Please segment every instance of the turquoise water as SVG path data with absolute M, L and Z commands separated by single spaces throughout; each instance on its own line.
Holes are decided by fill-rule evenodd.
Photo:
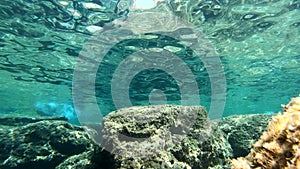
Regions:
M 134 10 L 114 1 L 102 0 L 76 1 L 40 0 L 17 0 L 13 1 L 1 0 L 0 5 L 0 85 L 0 114 L 13 114 L 32 117 L 49 115 L 60 116 L 65 116 L 72 122 L 77 124 L 72 92 L 75 65 L 79 55 L 90 38 L 101 31 L 111 29 L 117 25 L 116 19 L 121 19 L 125 16 L 135 13 L 142 13 L 146 11 Z M 156 3 L 160 8 L 153 9 L 157 12 L 161 10 L 170 12 L 193 25 L 202 32 L 206 39 L 216 50 L 221 61 L 226 79 L 226 99 L 224 112 L 219 112 L 224 116 L 239 114 L 263 113 L 270 114 L 281 110 L 280 105 L 288 102 L 289 98 L 297 96 L 300 92 L 300 27 L 300 2 L 295 0 L 286 1 L 282 0 L 265 1 L 261 0 L 237 1 L 170 1 Z M 95 94 L 98 106 L 104 115 L 117 108 L 112 97 L 111 89 L 112 79 L 115 72 L 125 58 L 139 49 L 176 47 L 181 49 L 172 51 L 189 65 L 198 85 L 200 101 L 198 103 L 209 108 L 211 104 L 211 80 L 204 64 L 196 59 L 192 59 L 193 51 L 172 38 L 157 34 L 155 38 L 148 38 L 143 35 L 122 41 L 109 51 L 100 65 L 95 78 Z M 158 69 L 145 69 L 137 73 L 127 86 L 123 86 L 128 94 L 132 105 L 144 105 L 165 103 L 172 104 L 181 104 L 181 98 L 182 94 L 179 89 L 187 83 L 178 83 L 169 72 L 165 72 Z M 163 60 L 165 67 L 172 67 L 173 61 Z M 147 22 L 154 22 L 150 17 Z M 181 67 L 174 67 L 176 71 Z M 158 92 L 152 93 L 155 88 Z M 130 1 L 121 1 L 125 3 Z M 193 67 L 194 63 L 198 63 Z

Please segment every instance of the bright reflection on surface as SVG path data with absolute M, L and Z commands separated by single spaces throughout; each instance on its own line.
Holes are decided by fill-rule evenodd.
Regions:
M 142 10 L 155 8 L 156 7 L 158 2 L 162 2 L 166 0 L 134 0 L 134 3 L 132 8 L 135 9 L 142 9 Z

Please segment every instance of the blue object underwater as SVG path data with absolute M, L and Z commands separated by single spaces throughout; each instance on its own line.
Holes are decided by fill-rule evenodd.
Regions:
M 75 124 L 79 124 L 74 108 L 71 104 L 62 103 L 48 102 L 50 103 L 37 102 L 35 105 L 36 111 L 41 114 L 44 115 L 48 116 L 52 116 L 65 117 L 71 123 Z

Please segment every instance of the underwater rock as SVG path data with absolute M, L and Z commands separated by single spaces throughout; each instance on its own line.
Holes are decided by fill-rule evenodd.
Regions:
M 219 129 L 215 128 L 214 124 L 209 122 L 206 110 L 201 106 L 187 106 L 165 105 L 158 105 L 156 106 L 146 106 L 125 108 L 110 113 L 104 118 L 103 129 L 103 144 L 104 148 L 115 154 L 115 159 L 121 166 L 117 168 L 196 168 L 202 169 L 226 164 L 226 159 L 232 155 L 230 146 L 223 134 Z
M 41 121 L 34 123 L 30 123 L 26 125 L 9 129 L 8 130 L 2 129 L 0 131 L 0 145 L 1 149 L 0 160 L 0 168 L 5 169 L 15 169 L 19 168 L 26 169 L 54 168 L 69 157 L 80 154 L 85 152 L 94 151 L 95 144 L 89 137 L 82 127 L 75 126 L 63 121 Z
M 272 118 L 272 121 L 269 123 L 267 131 L 263 133 L 259 140 L 253 146 L 253 148 L 249 154 L 245 158 L 243 157 L 231 160 L 232 164 L 232 169 L 247 169 L 254 168 L 271 169 L 286 168 L 295 169 L 300 168 L 300 104 L 300 97 L 292 98 L 288 105 L 285 105 L 283 114 L 280 113 Z
M 116 167 L 120 165 L 114 160 L 114 156 L 100 147 L 98 146 L 94 146 L 94 150 L 92 151 L 90 150 L 77 155 L 74 155 L 68 158 L 57 166 L 55 169 L 64 169 L 68 168 L 75 169 L 115 169 Z
M 250 151 L 252 147 L 251 143 L 253 143 L 258 140 L 261 134 L 265 131 L 268 124 L 272 117 L 271 115 L 261 114 L 249 114 L 245 115 L 234 115 L 223 118 L 219 123 L 219 128 L 226 134 L 226 138 L 230 144 L 233 151 L 233 157 L 235 158 L 243 156 L 246 156 Z
M 98 145 L 88 136 L 83 127 L 72 125 L 62 119 L 51 120 L 50 117 L 39 119 L 21 117 L 15 118 L 4 117 L 11 123 L 8 128 L 0 128 L 0 135 L 1 141 L 0 168 L 4 169 L 13 168 L 31 169 L 38 168 L 52 168 L 61 169 L 68 168 L 93 169 L 135 168 L 143 167 L 148 168 L 220 168 L 226 163 L 226 158 L 231 157 L 231 153 L 230 146 L 220 130 L 216 129 L 213 130 L 213 124 L 210 124 L 207 118 L 207 113 L 203 107 L 199 106 L 177 106 L 170 105 L 166 106 L 156 106 L 134 107 L 123 109 L 113 112 L 106 117 L 104 123 L 107 128 L 104 128 L 104 144 L 106 140 L 114 145 L 117 149 L 126 152 L 122 154 L 115 155 L 103 149 Z M 146 145 L 142 142 L 139 144 L 133 144 L 130 140 L 127 142 L 118 137 L 116 132 L 125 133 L 133 138 L 152 138 L 153 142 Z M 154 147 L 155 154 L 148 154 L 147 149 L 149 145 Z M 134 156 L 137 151 L 143 152 L 144 149 L 145 152 L 138 157 Z M 2 126 L 8 125 L 8 123 L 3 123 Z M 195 120 L 194 125 L 193 122 L 193 117 Z M 103 145 L 112 145 L 107 143 Z
M 91 162 L 91 156 L 93 156 L 92 152 L 90 151 L 86 152 L 85 152 L 78 155 L 74 155 L 70 157 L 58 165 L 55 169 L 64 169 L 68 168 L 77 169 L 91 169 L 96 168 Z
M 230 164 L 226 159 L 238 156 L 239 151 L 248 151 L 251 139 L 256 140 L 265 128 L 267 121 L 272 116 L 268 115 L 239 115 L 227 117 L 221 120 L 217 126 L 215 122 L 208 119 L 206 110 L 201 106 L 156 105 L 158 106 L 140 106 L 121 109 L 110 113 L 104 118 L 103 127 L 103 135 L 101 147 L 90 138 L 84 128 L 70 124 L 63 118 L 56 119 L 51 117 L 47 117 L 39 119 L 32 118 L 18 117 L 12 118 L 6 117 L 0 118 L 0 146 L 1 150 L 0 159 L 0 168 L 6 169 L 10 168 L 35 169 L 33 168 L 58 169 L 72 168 L 77 169 L 114 169 L 137 168 L 172 168 L 181 169 L 186 168 L 203 169 L 207 168 L 214 169 L 228 168 Z M 2 127 L 8 125 L 8 128 Z
M 26 125 L 30 123 L 33 123 L 46 120 L 49 121 L 67 121 L 67 119 L 63 117 L 38 117 L 40 118 L 28 117 L 20 116 L 12 114 L 8 114 L 6 115 L 1 115 L 0 118 L 0 128 L 3 129 L 7 129 L 15 127 L 22 126 Z

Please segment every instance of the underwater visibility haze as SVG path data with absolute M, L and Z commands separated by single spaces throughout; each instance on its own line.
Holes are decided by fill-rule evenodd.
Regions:
M 300 1 L 296 0 L 10 0 L 0 0 L 0 117 L 49 118 L 65 117 L 71 124 L 80 125 L 81 117 L 91 119 L 93 114 L 82 117 L 82 110 L 89 112 L 100 112 L 105 119 L 112 111 L 133 106 L 163 105 L 168 104 L 173 105 L 178 112 L 185 111 L 174 105 L 203 105 L 210 116 L 211 111 L 217 110 L 218 118 L 239 115 L 261 114 L 265 117 L 283 110 L 280 104 L 287 104 L 292 97 L 298 97 L 300 89 Z M 212 108 L 218 98 L 220 107 Z M 7 159 L 0 154 L 0 160 Z M 173 118 L 173 114 L 165 117 Z M 8 147 L 3 143 L 3 149 Z M 239 157 L 236 154 L 230 157 Z
M 181 1 L 158 1 L 156 5 L 160 5 L 197 27 L 216 49 L 221 60 L 226 78 L 227 85 L 226 104 L 223 115 L 259 113 L 275 113 L 281 109 L 279 105 L 288 102 L 289 98 L 299 93 L 299 21 L 299 1 L 191 1 L 183 0 Z M 10 113 L 28 113 L 29 117 L 37 110 L 44 109 L 41 105 L 57 104 L 57 106 L 64 104 L 72 106 L 72 77 L 77 58 L 84 45 L 95 32 L 100 31 L 107 25 L 112 25 L 115 20 L 128 15 L 129 9 L 123 9 L 129 1 L 49 1 L 1 1 L 1 102 L 1 114 Z M 113 72 L 118 66 L 123 57 L 133 52 L 129 47 L 142 48 L 161 48 L 175 44 L 171 39 L 167 40 L 163 36 L 155 39 L 125 39 L 118 50 L 112 50 L 107 57 L 108 64 L 98 72 L 95 82 L 97 99 L 103 110 L 104 115 L 115 109 L 109 94 L 109 86 Z M 157 70 L 143 70 L 133 79 L 129 88 L 130 98 L 133 105 L 149 105 L 149 93 L 155 88 L 165 92 L 169 103 L 180 104 L 180 91 L 178 91 L 178 85 L 169 75 Z M 199 65 L 193 69 L 202 71 L 197 80 L 200 92 L 201 105 L 209 106 L 211 88 L 208 75 L 202 63 L 198 61 Z M 181 51 L 176 54 L 186 55 L 188 51 Z M 151 18 L 146 22 L 152 22 Z M 166 64 L 172 64 L 166 60 Z

